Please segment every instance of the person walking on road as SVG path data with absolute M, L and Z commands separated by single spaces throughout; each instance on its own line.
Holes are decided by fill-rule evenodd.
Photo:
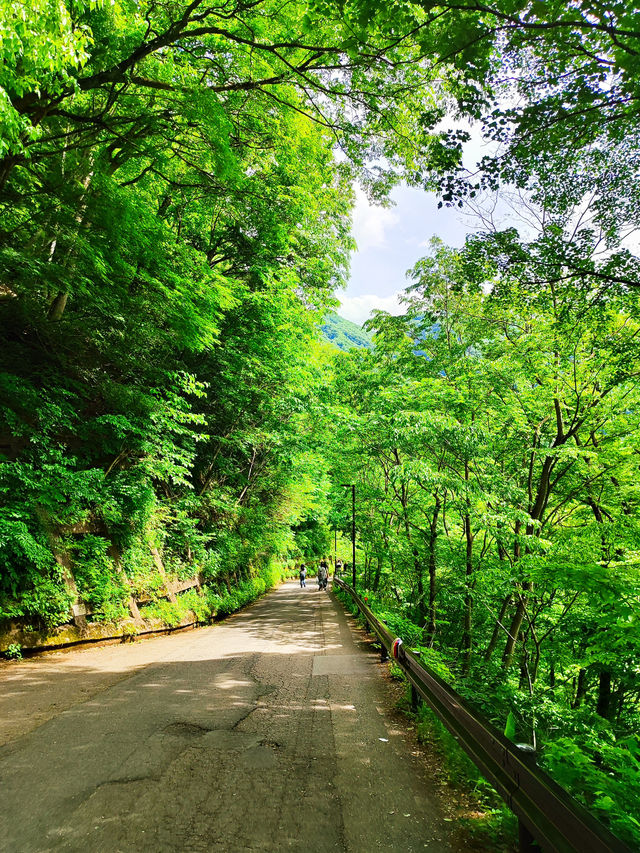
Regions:
M 300 580 L 300 586 L 301 588 L 306 587 L 306 568 L 304 564 L 301 564 L 300 568 L 300 572 L 299 576 Z
M 326 561 L 322 560 L 320 563 L 318 571 L 318 580 L 319 590 L 327 589 L 328 575 L 328 570 L 327 566 Z

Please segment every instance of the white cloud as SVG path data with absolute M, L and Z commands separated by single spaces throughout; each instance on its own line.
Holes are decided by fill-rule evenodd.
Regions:
M 359 325 L 363 324 L 368 318 L 372 310 L 377 309 L 396 315 L 404 313 L 406 309 L 400 305 L 399 298 L 403 292 L 398 291 L 389 296 L 382 297 L 375 294 L 368 294 L 350 297 L 339 295 L 341 306 L 337 311 L 341 316 Z
M 356 200 L 353 216 L 353 235 L 360 251 L 370 248 L 377 248 L 386 246 L 386 231 L 398 224 L 400 220 L 398 216 L 393 210 L 369 204 L 366 196 L 360 187 L 356 186 L 355 190 Z

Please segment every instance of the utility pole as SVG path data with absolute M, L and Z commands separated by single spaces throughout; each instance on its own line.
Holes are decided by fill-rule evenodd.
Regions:
M 351 489 L 352 493 L 352 586 L 355 591 L 356 588 L 356 510 L 356 488 L 355 484 L 341 484 L 342 487 Z

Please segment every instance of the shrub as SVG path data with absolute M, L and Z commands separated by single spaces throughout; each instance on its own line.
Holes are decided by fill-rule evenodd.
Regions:
M 49 574 L 40 576 L 33 574 L 30 579 L 31 583 L 21 594 L 17 599 L 5 597 L 0 597 L 0 618 L 9 619 L 27 619 L 32 622 L 40 623 L 48 629 L 70 622 L 70 610 L 73 598 L 69 591 L 65 588 L 59 568 L 55 567 Z
M 183 620 L 183 613 L 178 604 L 160 599 L 140 608 L 140 613 L 143 619 L 158 619 L 170 627 L 177 627 Z
M 14 660 L 22 660 L 22 646 L 18 643 L 11 643 L 5 651 L 5 655 L 7 659 Z
M 113 559 L 107 554 L 110 543 L 102 537 L 87 534 L 78 542 L 73 544 L 70 549 L 74 556 L 74 575 L 81 597 L 90 604 L 95 618 L 107 621 L 116 621 L 128 615 L 126 603 L 130 594 L 130 590 L 121 574 L 117 569 Z
M 194 614 L 197 622 L 205 622 L 209 620 L 212 615 L 212 610 L 205 595 L 200 595 L 196 589 L 190 589 L 178 596 L 178 603 L 185 616 L 190 612 Z

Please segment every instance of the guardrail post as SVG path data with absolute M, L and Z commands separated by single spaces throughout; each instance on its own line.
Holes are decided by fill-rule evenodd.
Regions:
M 380 658 L 382 663 L 384 663 L 388 661 L 389 660 L 389 656 L 386 648 L 383 642 L 381 642 L 381 647 Z
M 420 697 L 418 692 L 415 686 L 411 683 L 411 707 L 414 712 L 417 712 L 420 706 Z
M 540 848 L 535 841 L 533 836 L 526 825 L 520 819 L 518 822 L 519 846 L 519 853 L 540 853 Z
M 537 843 L 534 837 L 526 825 L 519 818 L 518 823 L 519 847 L 520 853 L 540 853 L 540 847 Z M 535 767 L 537 759 L 535 746 L 527 743 L 517 743 L 516 746 L 519 750 L 520 754 L 527 765 Z

